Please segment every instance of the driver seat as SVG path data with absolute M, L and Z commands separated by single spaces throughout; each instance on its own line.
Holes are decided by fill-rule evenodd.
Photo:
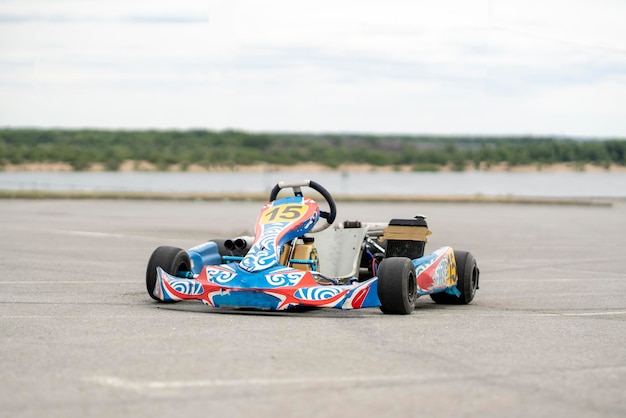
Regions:
M 292 245 L 294 242 L 285 244 L 282 249 L 280 260 L 280 264 L 290 267 L 305 271 L 319 271 L 319 259 L 317 250 L 314 244 L 314 237 L 303 236 L 296 239 L 292 249 Z

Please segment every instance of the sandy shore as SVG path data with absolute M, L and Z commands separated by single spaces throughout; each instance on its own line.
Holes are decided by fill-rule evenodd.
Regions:
M 408 172 L 414 171 L 414 166 L 409 165 L 397 166 L 376 166 L 364 164 L 344 164 L 336 168 L 314 163 L 303 163 L 294 165 L 273 165 L 267 164 L 220 166 L 212 166 L 208 167 L 192 164 L 185 167 L 178 165 L 170 165 L 166 171 L 173 172 L 185 171 L 190 172 L 250 172 L 254 173 L 273 172 L 330 172 L 334 171 L 345 172 L 389 172 L 393 171 Z M 581 165 L 573 163 L 561 163 L 548 165 L 534 164 L 509 167 L 505 162 L 490 166 L 483 164 L 477 168 L 471 163 L 466 166 L 465 171 L 500 172 L 626 172 L 626 166 L 613 165 L 606 167 L 589 164 Z M 69 172 L 73 171 L 72 165 L 65 163 L 31 163 L 15 165 L 6 164 L 1 171 L 16 172 L 48 171 L 57 172 Z M 118 172 L 144 171 L 159 171 L 155 165 L 145 161 L 126 161 L 120 165 Z M 86 171 L 106 171 L 104 164 L 97 163 L 91 165 Z M 452 166 L 439 167 L 439 172 L 448 172 L 453 171 Z

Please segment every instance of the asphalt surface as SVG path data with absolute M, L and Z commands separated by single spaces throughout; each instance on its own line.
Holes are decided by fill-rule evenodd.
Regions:
M 427 215 L 432 234 L 426 250 L 445 245 L 474 252 L 481 271 L 481 287 L 473 303 L 466 306 L 440 306 L 423 297 L 411 316 L 384 315 L 377 309 L 342 311 L 330 309 L 291 313 L 269 313 L 212 309 L 197 302 L 166 305 L 153 302 L 144 289 L 145 266 L 152 250 L 161 244 L 188 248 L 208 239 L 251 233 L 260 203 L 111 201 L 0 200 L 0 417 L 220 417 L 253 417 L 287 416 L 310 417 L 454 417 L 624 417 L 626 412 L 626 202 L 616 202 L 612 207 L 478 204 L 339 204 L 339 220 L 385 221 L 393 217 L 410 217 L 419 213 Z

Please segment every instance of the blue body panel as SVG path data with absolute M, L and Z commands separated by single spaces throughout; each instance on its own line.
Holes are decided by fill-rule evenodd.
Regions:
M 192 272 L 195 274 L 199 274 L 204 266 L 209 265 L 218 265 L 222 263 L 222 259 L 217 245 L 214 241 L 209 241 L 187 250 L 192 263 Z

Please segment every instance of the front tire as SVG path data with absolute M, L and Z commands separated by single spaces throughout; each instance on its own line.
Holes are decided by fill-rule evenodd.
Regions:
M 184 250 L 176 247 L 164 246 L 159 246 L 152 254 L 147 265 L 146 276 L 146 288 L 149 295 L 155 300 L 160 301 L 153 293 L 156 285 L 157 277 L 157 267 L 161 267 L 166 272 L 171 275 L 175 275 L 180 271 L 191 271 L 191 262 L 188 253 Z
M 455 250 L 454 254 L 456 262 L 456 268 L 458 279 L 456 286 L 460 293 L 460 297 L 443 292 L 430 295 L 432 300 L 439 304 L 469 304 L 473 299 L 478 288 L 479 272 L 475 258 L 470 252 L 465 251 Z
M 417 297 L 417 290 L 415 269 L 411 259 L 404 257 L 392 257 L 381 260 L 378 269 L 378 296 L 381 304 L 380 307 L 381 311 L 386 314 L 408 314 L 413 311 Z

